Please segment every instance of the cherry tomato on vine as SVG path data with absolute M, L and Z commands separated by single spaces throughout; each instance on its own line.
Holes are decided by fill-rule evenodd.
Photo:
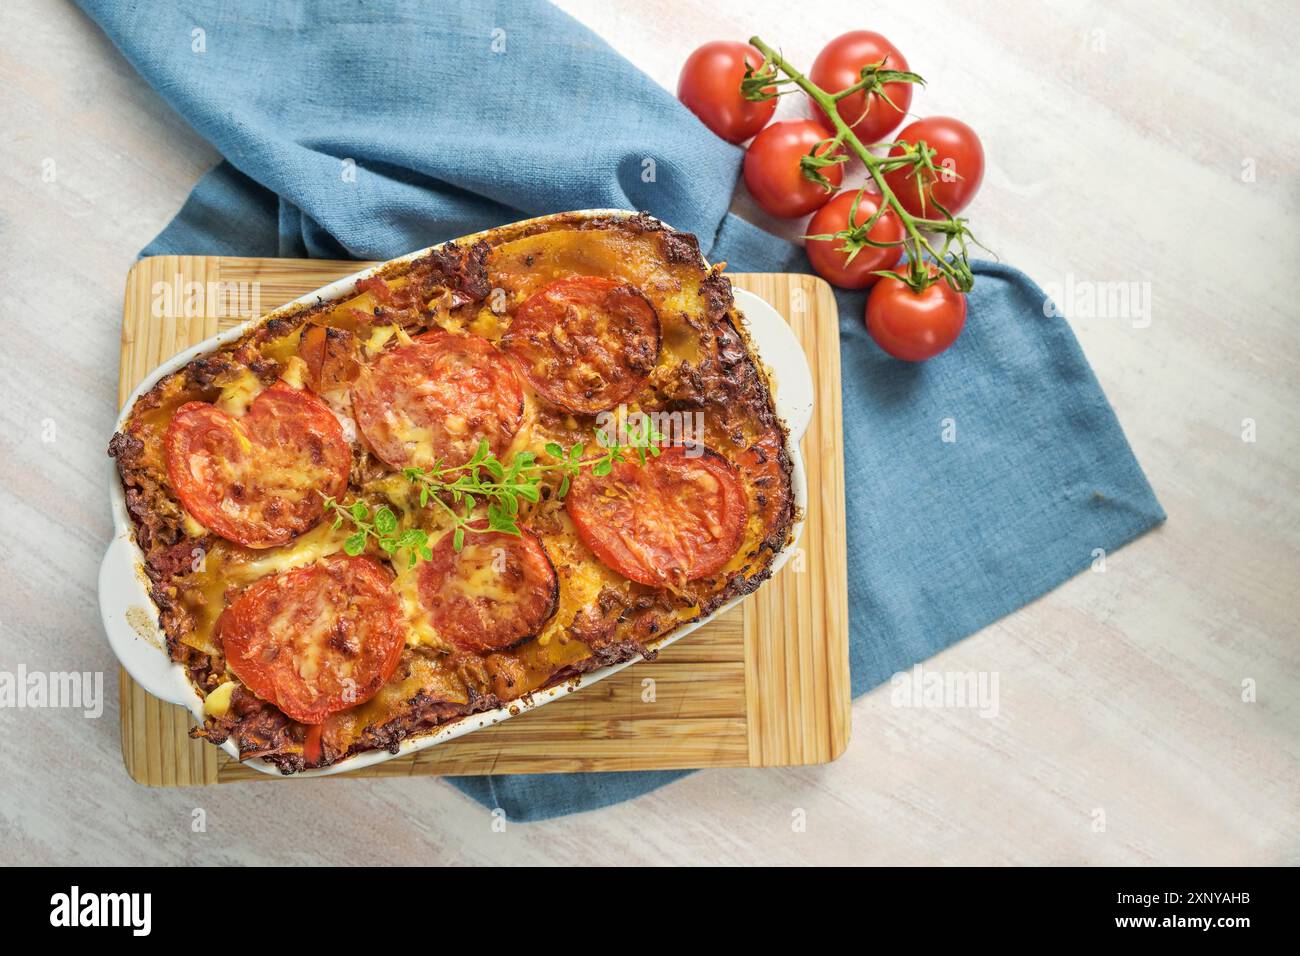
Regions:
M 865 320 L 869 334 L 883 350 L 895 358 L 915 362 L 926 360 L 946 350 L 960 336 L 966 317 L 966 297 L 941 277 L 920 293 L 914 292 L 909 285 L 892 277 L 882 277 L 869 294 L 865 311 Z
M 756 71 L 763 62 L 763 56 L 749 44 L 730 41 L 714 41 L 700 46 L 687 59 L 679 77 L 677 96 L 712 132 L 731 143 L 738 144 L 758 133 L 770 120 L 776 110 L 776 99 L 759 102 L 743 99 L 740 88 L 747 64 Z
M 793 120 L 774 123 L 763 130 L 750 146 L 746 154 L 743 167 L 745 183 L 753 197 L 766 212 L 778 217 L 795 218 L 812 212 L 825 204 L 842 181 L 842 164 L 827 165 L 819 170 L 834 187 L 830 191 L 804 176 L 801 167 L 801 157 L 810 154 L 816 145 L 828 137 L 820 123 L 812 120 Z M 824 147 L 817 154 L 824 155 Z
M 874 284 L 880 278 L 872 272 L 894 268 L 902 256 L 901 245 L 883 248 L 863 244 L 850 262 L 848 253 L 840 251 L 845 244 L 845 239 L 810 239 L 806 243 L 807 256 L 816 272 L 835 286 L 847 289 L 864 289 Z M 809 236 L 835 234 L 848 229 L 850 213 L 858 190 L 847 190 L 840 193 L 815 213 L 806 231 Z M 868 238 L 877 242 L 901 243 L 905 235 L 904 227 L 894 211 L 887 208 L 867 233 Z M 865 225 L 878 210 L 879 195 L 863 193 L 852 223 L 856 226 Z
M 819 54 L 809 73 L 810 80 L 824 91 L 834 94 L 855 84 L 861 79 L 861 68 L 885 60 L 883 69 L 909 71 L 907 60 L 882 34 L 863 30 L 848 32 L 832 40 Z M 885 83 L 884 92 L 897 108 L 874 93 L 868 99 L 861 90 L 836 103 L 838 114 L 867 146 L 881 140 L 903 120 L 912 100 L 912 83 Z M 813 101 L 814 114 L 822 116 L 820 107 Z
M 959 120 L 949 117 L 937 116 L 923 119 L 908 125 L 895 137 L 896 141 L 911 144 L 922 141 L 936 151 L 932 161 L 939 174 L 907 167 L 886 173 L 886 181 L 904 208 L 914 216 L 940 217 L 930 200 L 935 200 L 955 215 L 969 204 L 979 189 L 984 172 L 984 154 L 981 142 L 973 129 Z M 918 182 L 924 188 L 924 209 L 918 189 Z M 889 155 L 901 155 L 902 149 L 896 146 Z

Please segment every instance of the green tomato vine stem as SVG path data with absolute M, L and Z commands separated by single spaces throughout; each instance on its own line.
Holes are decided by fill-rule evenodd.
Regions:
M 966 256 L 966 239 L 972 238 L 963 220 L 952 216 L 937 203 L 932 202 L 946 218 L 934 219 L 914 216 L 903 207 L 884 176 L 888 172 L 911 165 L 921 177 L 925 170 L 934 171 L 932 163 L 933 151 L 926 144 L 886 143 L 876 145 L 902 148 L 902 155 L 886 157 L 874 156 L 839 114 L 836 103 L 855 92 L 872 91 L 889 101 L 880 88 L 883 82 L 923 82 L 918 75 L 890 71 L 865 71 L 859 82 L 833 95 L 815 84 L 760 38 L 755 36 L 748 41 L 766 58 L 754 85 L 793 84 L 803 91 L 817 104 L 834 127 L 834 135 L 820 156 L 832 156 L 844 145 L 863 163 L 880 194 L 879 212 L 858 230 L 867 231 L 886 208 L 893 210 L 904 227 L 911 250 L 906 275 L 886 270 L 879 274 L 892 276 L 906 283 L 918 292 L 941 277 L 961 292 L 969 291 L 975 281 Z M 924 231 L 937 232 L 945 236 L 942 251 L 935 248 Z M 785 74 L 784 78 L 764 77 L 769 64 Z M 762 94 L 767 99 L 789 90 L 776 90 Z M 957 243 L 958 251 L 948 254 L 953 241 Z M 746 94 L 751 100 L 759 96 Z

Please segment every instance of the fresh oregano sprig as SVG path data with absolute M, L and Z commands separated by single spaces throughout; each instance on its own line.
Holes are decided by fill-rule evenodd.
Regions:
M 547 443 L 544 450 L 551 462 L 539 462 L 533 451 L 520 451 L 503 464 L 491 451 L 486 439 L 481 440 L 473 456 L 464 464 L 447 466 L 440 460 L 428 469 L 408 468 L 403 470 L 404 477 L 419 487 L 419 500 L 422 507 L 436 505 L 444 510 L 453 523 L 453 548 L 460 551 L 467 533 L 498 532 L 520 536 L 517 519 L 522 502 L 536 503 L 540 500 L 542 478 L 552 472 L 562 476 L 554 498 L 561 501 L 567 495 L 572 480 L 586 467 L 597 477 L 608 475 L 615 463 L 627 460 L 626 454 L 635 453 L 643 465 L 648 455 L 660 455 L 658 443 L 664 438 L 654 427 L 649 417 L 641 416 L 640 423 L 628 436 L 628 444 L 620 444 L 604 430 L 595 429 L 597 444 L 604 450 L 598 456 L 584 457 L 587 445 L 578 442 L 566 449 L 556 442 Z M 473 513 L 478 503 L 487 503 L 487 525 L 478 528 Z
M 619 444 L 602 429 L 594 430 L 600 454 L 585 458 L 586 445 L 578 442 L 567 449 L 552 441 L 543 448 L 550 462 L 539 462 L 534 451 L 521 451 L 503 463 L 492 453 L 486 439 L 481 440 L 473 456 L 464 464 L 447 466 L 440 460 L 428 469 L 403 468 L 403 477 L 417 486 L 420 507 L 437 506 L 451 519 L 454 551 L 462 551 L 467 534 L 495 532 L 521 536 L 517 520 L 523 502 L 539 502 L 543 478 L 552 472 L 562 475 L 554 500 L 564 500 L 573 479 L 586 467 L 598 478 L 610 474 L 615 463 L 627 461 L 634 454 L 643 466 L 649 456 L 658 456 L 664 436 L 654 428 L 650 418 L 642 415 L 639 425 L 627 434 L 627 444 Z M 348 521 L 355 530 L 343 543 L 346 554 L 361 555 L 371 537 L 387 555 L 406 548 L 411 566 L 432 556 L 427 534 L 416 527 L 400 530 L 396 514 L 386 505 L 373 510 L 361 499 L 346 505 L 326 496 L 326 509 L 335 513 L 334 529 Z M 474 513 L 479 504 L 486 504 L 486 526 L 481 526 Z
M 381 550 L 390 555 L 401 549 L 408 549 L 409 566 L 414 566 L 418 558 L 431 559 L 432 553 L 426 532 L 417 528 L 408 528 L 400 531 L 395 513 L 387 506 L 377 507 L 372 516 L 370 506 L 360 499 L 345 506 L 327 495 L 324 502 L 326 510 L 335 512 L 335 519 L 332 526 L 334 530 L 341 529 L 346 519 L 355 529 L 344 542 L 344 552 L 350 556 L 357 556 L 365 552 L 368 538 L 374 538 Z

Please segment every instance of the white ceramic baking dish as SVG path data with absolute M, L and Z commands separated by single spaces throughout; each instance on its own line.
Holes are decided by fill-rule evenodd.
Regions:
M 108 640 L 123 667 L 145 691 L 163 700 L 184 706 L 202 721 L 202 701 L 180 665 L 170 661 L 143 567 L 144 557 L 134 540 L 121 480 L 111 460 L 107 478 L 115 533 L 101 564 L 99 579 L 100 610 Z M 759 296 L 735 288 L 735 303 L 755 356 L 769 369 L 777 412 L 787 426 L 796 520 L 786 547 L 773 559 L 773 574 L 785 564 L 800 538 L 807 499 L 806 475 L 798 444 L 812 417 L 814 394 L 810 371 L 802 347 L 785 319 Z M 321 776 L 359 769 L 420 750 L 521 714 L 601 680 L 642 659 L 638 658 L 596 670 L 496 709 L 466 716 L 426 734 L 403 740 L 396 754 L 381 750 L 362 752 L 322 769 L 303 771 L 295 776 Z M 126 401 L 114 429 L 119 432 L 136 400 L 164 377 L 198 357 L 241 336 L 249 327 L 302 306 L 354 295 L 355 282 L 391 264 L 383 263 L 343 278 L 303 296 L 266 315 L 219 334 L 175 356 L 146 377 Z M 743 595 L 723 605 L 706 617 L 684 626 L 652 645 L 657 649 L 676 642 L 744 599 Z M 633 215 L 622 210 L 588 210 L 564 216 L 590 218 Z M 261 771 L 279 776 L 277 768 L 258 757 L 243 762 Z M 414 260 L 436 246 L 411 253 L 390 262 Z M 236 760 L 239 754 L 232 739 L 221 746 Z M 462 244 L 480 237 L 476 235 L 454 240 Z M 538 223 L 557 217 L 547 216 L 528 221 Z

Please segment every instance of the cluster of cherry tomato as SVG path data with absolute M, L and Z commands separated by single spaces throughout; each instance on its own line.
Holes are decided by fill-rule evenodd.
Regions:
M 744 181 L 757 204 L 771 215 L 792 219 L 814 213 L 806 231 L 809 237 L 840 234 L 875 219 L 865 236 L 878 245 L 857 243 L 854 255 L 843 249 L 843 238 L 808 238 L 806 250 L 814 270 L 838 288 L 870 290 L 864 317 L 871 336 L 886 352 L 898 358 L 917 362 L 944 351 L 960 334 L 966 316 L 966 296 L 941 278 L 918 291 L 906 282 L 879 272 L 899 270 L 909 226 L 891 205 L 880 211 L 881 193 L 852 189 L 836 192 L 843 181 L 844 162 L 818 167 L 832 189 L 806 176 L 800 164 L 804 156 L 824 154 L 835 125 L 810 95 L 813 118 L 772 122 L 777 99 L 754 101 L 742 96 L 741 81 L 764 66 L 764 56 L 747 42 L 715 41 L 697 48 L 686 61 L 679 78 L 678 97 L 713 133 L 736 145 L 752 138 L 744 159 Z M 912 82 L 888 82 L 881 93 L 854 92 L 835 103 L 839 117 L 874 155 L 899 156 L 922 141 L 933 153 L 931 160 L 938 174 L 905 167 L 882 173 L 888 186 L 909 217 L 923 220 L 940 208 L 955 216 L 971 202 L 983 179 L 984 157 L 980 139 L 967 124 L 949 117 L 930 117 L 913 122 L 885 141 L 905 118 L 912 99 Z M 906 59 L 884 36 L 870 31 L 852 31 L 833 40 L 818 54 L 807 79 L 830 95 L 860 83 L 864 69 L 884 61 L 890 70 L 908 71 Z

